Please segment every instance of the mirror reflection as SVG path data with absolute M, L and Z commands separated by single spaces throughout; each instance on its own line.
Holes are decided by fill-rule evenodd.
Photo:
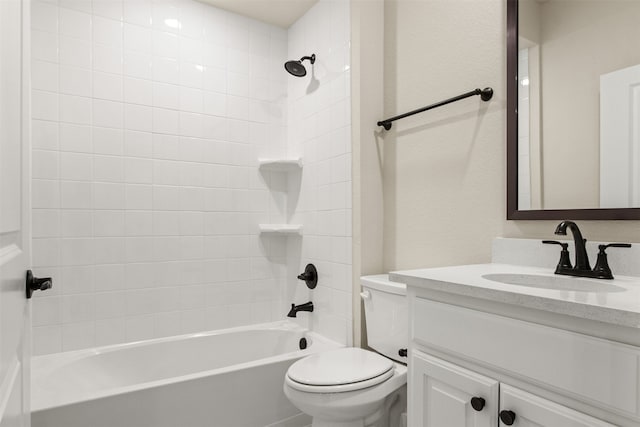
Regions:
M 518 210 L 617 208 L 640 207 L 640 50 L 637 45 L 640 40 L 640 1 L 630 0 L 519 0 L 518 9 Z

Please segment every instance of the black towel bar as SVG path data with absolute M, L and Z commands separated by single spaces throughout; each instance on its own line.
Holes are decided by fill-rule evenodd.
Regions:
M 476 95 L 480 95 L 483 101 L 489 101 L 493 95 L 493 89 L 489 87 L 482 89 L 478 88 L 474 90 L 452 98 L 418 109 L 387 119 L 376 122 L 378 126 L 382 126 L 386 130 L 390 130 L 392 126 L 392 122 L 397 120 L 423 112 L 432 109 L 454 102 Z

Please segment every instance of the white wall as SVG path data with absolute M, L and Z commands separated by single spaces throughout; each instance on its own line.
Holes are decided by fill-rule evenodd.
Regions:
M 256 224 L 281 218 L 282 201 L 269 190 L 277 177 L 257 172 L 256 158 L 286 149 L 286 106 L 287 76 L 281 66 L 287 57 L 287 31 L 186 0 L 167 1 L 123 0 L 63 0 L 51 2 L 33 1 L 33 198 L 34 264 L 37 275 L 53 275 L 55 288 L 34 298 L 34 353 L 39 354 L 285 318 L 286 242 L 276 239 L 260 239 Z M 342 235 L 328 238 L 340 247 L 327 249 L 325 237 L 316 237 L 314 246 L 333 271 L 341 271 L 328 261 L 346 267 L 347 234 L 341 225 Z M 314 181 L 322 197 L 329 197 L 334 186 L 345 186 L 349 178 L 341 168 L 330 183 Z M 324 143 L 318 143 L 316 179 L 324 179 L 319 162 L 338 158 L 338 151 L 323 152 Z M 328 207 L 348 216 L 346 188 L 343 203 Z M 326 112 L 342 111 L 339 107 L 314 111 L 324 120 Z M 346 154 L 349 140 L 342 138 L 339 149 Z M 319 45 L 321 65 L 329 56 Z M 341 128 L 347 126 L 345 115 L 340 114 Z
M 493 99 L 487 104 L 473 98 L 397 122 L 384 139 L 385 257 L 383 270 L 489 262 L 491 254 L 491 239 L 495 236 L 541 238 L 551 238 L 557 221 L 506 221 L 506 110 L 506 3 L 502 0 L 425 0 L 421 1 L 398 0 L 386 2 L 385 10 L 385 115 L 391 115 L 422 106 L 477 87 L 492 86 L 495 92 Z M 592 241 L 640 241 L 640 223 L 636 221 L 579 221 L 583 234 Z
M 352 341 L 352 242 L 352 208 L 350 68 L 350 14 L 348 0 L 321 0 L 288 30 L 288 54 L 291 60 L 315 53 L 317 58 L 314 67 L 305 61 L 308 73 L 304 78 L 288 77 L 288 155 L 302 157 L 304 165 L 300 182 L 291 182 L 289 197 L 296 199 L 292 212 L 292 221 L 304 223 L 304 237 L 300 239 L 289 239 L 288 297 L 297 304 L 313 300 L 315 308 L 313 315 L 300 314 L 301 319 L 311 319 L 311 329 L 346 345 Z M 295 275 L 302 271 L 308 262 L 314 263 L 319 270 L 319 282 L 315 291 L 308 291 L 302 282 L 295 280 Z

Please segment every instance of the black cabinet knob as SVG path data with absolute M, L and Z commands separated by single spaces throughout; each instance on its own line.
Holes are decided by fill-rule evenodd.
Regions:
M 499 413 L 500 419 L 504 424 L 510 426 L 514 424 L 516 418 L 516 414 L 512 411 L 508 410 L 504 410 Z
M 484 398 L 478 397 L 472 397 L 470 401 L 472 408 L 477 411 L 482 411 L 485 406 L 486 402 Z
M 26 276 L 26 296 L 29 300 L 32 296 L 33 291 L 39 290 L 43 291 L 52 288 L 52 278 L 49 277 L 45 278 L 40 278 L 34 277 L 32 271 L 28 269 Z
M 408 351 L 408 350 L 403 348 L 398 351 L 398 355 L 401 357 L 407 357 Z

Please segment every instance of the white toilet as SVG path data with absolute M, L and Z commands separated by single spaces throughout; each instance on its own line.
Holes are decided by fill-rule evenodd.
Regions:
M 311 355 L 292 364 L 285 377 L 284 392 L 291 402 L 299 409 L 313 418 L 312 427 L 401 427 L 401 414 L 406 411 L 406 385 L 407 367 L 400 362 L 406 362 L 406 350 L 408 343 L 408 310 L 405 285 L 389 281 L 385 274 L 361 277 L 363 289 L 361 295 L 364 300 L 368 345 L 377 352 L 356 348 L 344 348 Z

